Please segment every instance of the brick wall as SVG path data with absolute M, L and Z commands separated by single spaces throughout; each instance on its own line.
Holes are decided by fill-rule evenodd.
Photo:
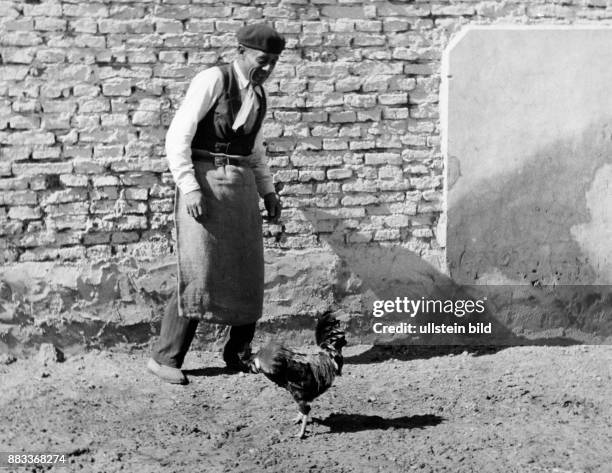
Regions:
M 267 20 L 286 36 L 289 45 L 267 87 L 270 107 L 265 129 L 270 165 L 285 206 L 283 225 L 264 227 L 267 247 L 302 248 L 319 244 L 327 236 L 346 243 L 383 242 L 404 246 L 431 261 L 443 262 L 444 242 L 437 232 L 443 208 L 443 160 L 441 155 L 438 101 L 441 55 L 453 34 L 469 23 L 612 23 L 612 0 L 462 1 L 436 1 L 373 2 L 353 0 L 235 1 L 95 1 L 1 1 L 0 6 L 0 257 L 3 263 L 32 261 L 97 259 L 126 254 L 147 256 L 171 253 L 173 184 L 164 159 L 163 145 L 166 129 L 192 77 L 203 68 L 231 59 L 235 43 L 234 32 L 247 22 Z

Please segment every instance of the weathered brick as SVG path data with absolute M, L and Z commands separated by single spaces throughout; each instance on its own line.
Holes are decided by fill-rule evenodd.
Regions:
M 35 232 L 29 229 L 27 233 L 19 239 L 18 245 L 25 248 L 32 247 L 36 247 L 49 246 L 54 247 L 68 245 L 75 245 L 80 243 L 80 234 L 75 232 L 70 231 L 58 233 L 55 231 L 51 232 L 41 231 Z
M 314 111 L 310 112 L 302 112 L 302 118 L 304 122 L 327 122 L 328 120 L 328 113 L 325 111 Z
M 74 188 L 72 189 L 68 189 L 56 191 L 48 192 L 43 194 L 42 199 L 41 205 L 45 206 L 51 204 L 56 204 L 80 201 L 86 200 L 88 196 L 87 189 Z
M 433 233 L 431 229 L 429 228 L 416 228 L 411 230 L 411 234 L 416 237 L 419 238 L 429 238 L 433 237 Z
M 0 16 L 9 20 L 13 20 L 20 16 L 20 12 L 15 8 L 16 5 L 11 2 L 0 2 Z
M 407 19 L 399 18 L 385 18 L 382 22 L 383 32 L 401 32 L 406 31 L 410 29 L 410 23 Z
M 408 95 L 404 93 L 389 93 L 383 94 L 378 95 L 378 100 L 380 104 L 385 105 L 402 105 L 408 103 Z
M 360 218 L 365 217 L 366 213 L 365 208 L 361 207 L 343 207 L 345 208 L 333 209 L 327 209 L 322 215 L 317 215 L 321 220 L 334 219 L 356 218 Z
M 331 5 L 325 6 L 321 9 L 321 17 L 335 18 L 344 20 L 349 19 L 362 19 L 366 18 L 366 12 L 363 6 L 344 6 Z
M 34 129 L 40 127 L 40 117 L 36 116 L 31 116 L 15 115 L 9 118 L 9 124 L 11 128 L 16 129 Z
M 17 113 L 31 113 L 35 112 L 40 111 L 40 104 L 37 100 L 19 99 L 14 101 L 12 105 L 12 110 Z
M 126 79 L 112 79 L 102 84 L 102 91 L 103 95 L 108 96 L 127 96 L 131 95 L 132 91 L 132 84 L 130 80 Z
M 149 196 L 149 192 L 147 188 L 129 188 L 125 190 L 125 198 L 128 200 L 147 200 Z M 157 197 L 165 197 L 167 196 L 157 194 Z
M 286 124 L 283 128 L 283 136 L 290 137 L 308 137 L 310 134 L 308 124 L 302 123 L 292 123 L 290 124 Z M 268 134 L 264 136 L 269 136 Z
M 35 29 L 39 31 L 62 31 L 66 30 L 67 22 L 65 19 L 53 18 L 44 17 L 36 18 L 35 25 Z
M 328 169 L 327 172 L 327 178 L 333 180 L 341 180 L 351 178 L 354 172 L 350 169 L 343 168 L 339 168 L 337 169 Z
M 110 233 L 88 233 L 83 236 L 83 244 L 88 246 L 95 245 L 100 245 L 110 243 L 111 237 Z
M 426 104 L 420 104 L 416 106 L 410 107 L 410 117 L 415 119 L 430 118 L 437 118 L 439 115 L 439 111 L 436 104 L 424 103 Z
M 28 17 L 35 16 L 62 16 L 62 6 L 60 2 L 50 1 L 46 1 L 39 4 L 34 3 L 30 4 L 26 2 L 23 3 L 23 15 Z
M 40 207 L 20 206 L 12 206 L 8 211 L 8 216 L 10 219 L 21 220 L 34 220 L 38 219 L 42 217 L 42 211 Z
M 151 50 L 147 49 L 138 49 L 132 50 L 127 52 L 127 56 L 128 62 L 132 64 L 147 63 L 156 63 L 157 59 L 155 52 Z
M 375 141 L 373 140 L 351 140 L 349 143 L 349 149 L 354 150 L 358 150 L 371 149 L 375 148 Z
M 0 179 L 0 190 L 7 191 L 9 190 L 14 191 L 23 190 L 27 189 L 28 185 L 28 178 L 17 177 L 19 178 L 6 178 Z M 0 218 L 2 215 L 2 211 L 0 211 Z
M 400 240 L 400 229 L 376 229 L 374 236 L 374 241 L 383 241 Z
M 69 162 L 63 163 L 37 163 L 33 164 L 25 163 L 13 163 L 12 167 L 13 173 L 17 176 L 31 177 L 31 176 L 51 174 L 64 174 L 71 173 L 72 169 L 72 163 Z
M 45 211 L 48 216 L 54 217 L 76 215 L 87 215 L 89 207 L 89 202 L 71 202 L 73 203 L 51 204 L 45 206 Z
M 278 20 L 274 22 L 274 26 L 277 31 L 282 34 L 299 34 L 301 31 L 301 23 L 296 21 Z
M 23 190 L 13 190 L 9 191 L 4 191 L 0 192 L 0 205 L 17 206 L 21 206 L 36 205 L 38 200 L 36 192 Z
M 360 124 L 351 122 L 341 125 L 338 134 L 339 137 L 343 137 L 352 139 L 359 138 L 366 133 Z
M 400 119 L 407 119 L 409 116 L 409 112 L 408 108 L 402 108 L 386 108 L 382 109 L 382 113 L 383 119 L 397 120 Z
M 97 21 L 92 18 L 85 17 L 83 18 L 77 18 L 69 20 L 69 28 L 79 33 L 90 33 L 94 34 L 97 33 Z
M 85 143 L 97 143 L 101 142 L 112 143 L 124 143 L 129 141 L 130 137 L 127 130 L 123 129 L 98 129 L 93 131 L 80 131 L 79 136 L 80 142 Z M 97 115 L 96 120 L 100 118 Z
M 119 178 L 117 176 L 107 175 L 97 176 L 92 177 L 92 183 L 95 187 L 110 186 L 116 186 L 120 184 Z
M 172 225 L 174 221 L 173 218 L 173 213 L 167 214 L 153 214 L 150 219 L 150 230 L 156 230 L 166 228 Z
M 347 243 L 365 243 L 369 242 L 373 240 L 374 230 L 362 230 L 358 231 L 352 232 L 347 235 Z
M 134 113 L 132 117 L 132 125 L 149 126 L 156 126 L 160 125 L 160 114 L 157 112 L 148 112 L 139 111 Z
M 87 259 L 92 260 L 98 261 L 100 260 L 109 259 L 112 255 L 111 247 L 107 245 L 96 245 L 85 248 L 85 254 Z
M 49 113 L 44 115 L 43 120 L 41 124 L 41 128 L 45 130 L 67 130 L 71 128 L 70 119 L 71 121 L 71 115 L 68 113 L 63 113 L 53 114 Z M 58 141 L 62 141 L 58 139 Z
M 346 139 L 325 138 L 327 139 L 323 139 L 323 150 L 343 150 L 348 149 L 348 143 Z
M 552 4 L 545 5 L 527 5 L 527 15 L 531 17 L 551 17 L 570 18 L 575 16 L 575 10 L 569 6 L 565 6 Z
M 104 114 L 100 116 L 101 122 L 102 127 L 121 127 L 129 125 L 129 120 L 127 115 L 119 113 L 111 113 L 109 114 Z
M 99 97 L 98 98 L 94 98 L 82 100 L 78 101 L 78 109 L 79 113 L 89 113 L 106 112 L 110 111 L 110 102 L 107 98 Z
M 387 39 L 385 35 L 377 34 L 360 34 L 355 36 L 354 41 L 354 46 L 383 46 L 387 43 Z
M 262 18 L 263 14 L 260 8 L 253 6 L 244 6 L 240 7 L 234 7 L 232 13 L 232 17 L 236 19 L 250 20 Z
M 90 199 L 93 201 L 98 200 L 111 199 L 115 200 L 119 198 L 119 192 L 117 187 L 109 187 L 102 186 L 93 188 L 90 192 Z
M 356 112 L 352 111 L 342 111 L 340 112 L 334 112 L 330 113 L 329 118 L 330 122 L 335 123 L 339 123 L 354 122 L 356 119 Z
M 382 31 L 382 27 L 383 25 L 382 21 L 376 20 L 355 20 L 355 30 L 362 32 L 366 32 L 377 33 Z
M 85 17 L 108 17 L 109 13 L 108 7 L 101 3 L 82 3 L 78 4 L 64 4 L 62 8 L 62 12 L 64 16 Z
M 397 228 L 401 228 L 406 227 L 410 224 L 410 220 L 408 215 L 401 214 L 399 215 L 377 216 L 372 216 L 371 219 L 373 224 L 378 227 Z
M 20 256 L 19 260 L 24 262 L 31 261 L 44 261 L 51 260 L 70 261 L 82 259 L 85 255 L 85 251 L 83 247 L 73 246 L 75 247 L 51 248 L 36 248 L 26 251 Z
M 3 60 L 4 64 L 30 64 L 37 53 L 35 48 L 15 47 L 10 48 L 3 48 L 2 55 Z M 3 74 L 0 72 L 0 76 Z
M 2 36 L 0 36 L 0 45 L 5 46 L 36 46 L 42 43 L 43 39 L 39 33 L 28 31 L 13 31 L 11 32 L 3 32 Z
M 160 51 L 158 56 L 160 62 L 177 63 L 186 63 L 186 53 L 182 51 Z
M 369 108 L 375 106 L 377 101 L 376 99 L 376 95 L 372 94 L 348 94 L 344 96 L 345 104 L 351 107 L 365 108 Z
M 365 153 L 365 165 L 373 165 L 390 164 L 401 165 L 402 159 L 400 153 Z
M 403 176 L 403 171 L 401 167 L 397 166 L 381 166 L 378 171 L 378 175 L 379 179 L 401 179 Z
M 319 166 L 337 166 L 343 164 L 343 155 L 336 153 L 326 153 L 322 156 L 317 153 L 307 152 L 294 152 L 290 158 L 292 164 L 297 167 L 318 165 Z
M 61 147 L 56 147 L 34 146 L 32 154 L 32 159 L 36 160 L 49 159 L 59 159 L 61 155 Z
M 128 215 L 124 216 L 116 220 L 116 228 L 122 231 L 137 230 L 141 230 L 146 229 L 148 225 L 146 217 L 137 215 Z
M 357 179 L 354 181 L 347 182 L 342 184 L 342 192 L 377 192 L 378 188 L 377 182 L 372 180 Z
M 104 200 L 93 201 L 91 205 L 91 212 L 101 214 L 144 214 L 147 212 L 148 208 L 147 204 L 139 201 L 117 201 L 115 202 Z
M 173 211 L 174 205 L 173 199 L 152 199 L 149 201 L 149 205 L 152 212 L 161 213 L 168 213 Z
M 16 66 L 8 65 L 10 66 L 3 65 L 0 69 L 0 81 L 19 81 L 24 80 L 27 75 L 29 70 L 29 66 Z
M 88 179 L 86 176 L 70 174 L 64 174 L 60 176 L 60 182 L 63 186 L 68 187 L 86 187 L 88 183 Z
M 207 64 L 212 65 L 216 64 L 219 59 L 219 54 L 215 51 L 187 51 L 188 59 L 188 64 Z
M 299 170 L 299 182 L 318 181 L 323 181 L 325 178 L 325 171 L 321 170 Z
M 65 214 L 60 216 L 50 216 L 46 218 L 47 226 L 55 228 L 59 230 L 69 229 L 76 230 L 83 230 L 87 228 L 88 224 L 88 219 L 86 214 L 82 214 L 76 215 Z

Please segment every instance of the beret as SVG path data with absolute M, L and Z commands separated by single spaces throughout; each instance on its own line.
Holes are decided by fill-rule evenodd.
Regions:
M 285 39 L 275 30 L 269 26 L 263 23 L 242 27 L 237 33 L 237 39 L 240 44 L 246 47 L 273 54 L 280 54 L 283 50 L 285 46 Z

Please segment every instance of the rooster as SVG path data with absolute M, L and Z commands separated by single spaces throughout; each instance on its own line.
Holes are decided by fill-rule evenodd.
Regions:
M 250 362 L 250 370 L 255 373 L 262 373 L 279 386 L 288 390 L 298 405 L 299 413 L 293 422 L 302 424 L 297 437 L 304 438 L 310 409 L 309 403 L 327 390 L 332 384 L 336 375 L 341 376 L 343 362 L 342 349 L 346 344 L 344 331 L 340 327 L 340 322 L 329 312 L 319 316 L 315 331 L 315 339 L 319 349 L 317 353 L 311 354 L 300 353 L 277 342 L 271 342 L 260 349 Z

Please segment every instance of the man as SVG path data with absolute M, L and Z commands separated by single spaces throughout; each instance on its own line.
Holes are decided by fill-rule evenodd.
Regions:
M 160 336 L 147 366 L 149 370 L 165 381 L 184 385 L 188 381 L 180 369 L 200 321 L 230 325 L 230 337 L 223 350 L 224 361 L 230 370 L 246 371 L 256 322 L 262 315 L 264 274 L 261 218 L 257 195 L 263 197 L 268 216 L 272 221 L 278 221 L 281 209 L 266 162 L 260 126 L 266 112 L 266 100 L 262 85 L 272 72 L 285 45 L 285 39 L 265 23 L 243 27 L 237 32 L 238 56 L 232 64 L 207 69 L 196 75 L 189 87 L 184 100 L 171 123 L 166 138 L 166 154 L 176 185 L 175 214 L 178 266 L 178 288 L 168 305 L 162 322 Z

